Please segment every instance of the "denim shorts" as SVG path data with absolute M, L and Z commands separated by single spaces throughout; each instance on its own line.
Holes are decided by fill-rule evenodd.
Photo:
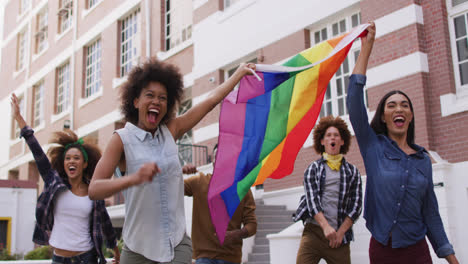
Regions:
M 98 264 L 96 251 L 93 249 L 91 250 L 76 256 L 70 257 L 68 257 L 58 256 L 54 254 L 52 258 L 52 264 Z

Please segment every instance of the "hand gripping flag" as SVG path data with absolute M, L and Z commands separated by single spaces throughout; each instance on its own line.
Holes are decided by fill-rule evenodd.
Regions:
M 362 24 L 347 34 L 320 43 L 298 54 L 281 66 L 259 64 L 256 66 L 257 76 L 246 76 L 241 80 L 239 89 L 230 93 L 223 101 L 219 123 L 219 131 L 218 150 L 213 174 L 208 191 L 208 200 L 212 222 L 222 245 L 228 224 L 240 202 L 247 193 L 251 186 L 261 184 L 268 178 L 279 179 L 292 173 L 297 155 L 311 131 L 319 114 L 328 83 L 346 57 L 355 39 L 365 32 L 369 24 Z

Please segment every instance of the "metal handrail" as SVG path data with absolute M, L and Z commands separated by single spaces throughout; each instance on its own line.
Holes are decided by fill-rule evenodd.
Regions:
M 179 152 L 178 152 L 181 165 L 190 164 L 197 166 L 201 166 L 207 164 L 211 162 L 210 156 L 208 154 L 208 147 L 203 145 L 186 144 L 178 143 Z

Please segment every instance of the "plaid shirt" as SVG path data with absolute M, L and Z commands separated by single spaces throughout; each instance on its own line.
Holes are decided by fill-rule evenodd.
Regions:
M 33 242 L 42 245 L 48 245 L 49 236 L 54 224 L 54 207 L 56 195 L 60 192 L 70 188 L 69 183 L 63 180 L 60 176 L 57 171 L 52 168 L 49 160 L 34 135 L 34 131 L 29 126 L 25 126 L 21 131 L 21 137 L 24 137 L 34 157 L 40 174 L 44 182 L 44 189 L 38 199 L 36 209 L 36 222 L 33 237 Z M 96 251 L 99 257 L 99 263 L 106 263 L 102 250 L 103 238 L 106 237 L 106 243 L 108 248 L 114 248 L 116 245 L 116 235 L 114 230 L 103 200 L 92 201 L 93 203 L 90 219 L 90 234 Z
M 349 163 L 343 158 L 340 168 L 340 182 L 338 206 L 338 218 L 337 220 L 338 226 L 341 226 L 347 216 L 355 222 L 361 213 L 362 205 L 362 196 L 361 177 L 357 168 L 353 165 Z M 312 218 L 318 213 L 323 211 L 321 202 L 326 176 L 326 161 L 323 157 L 309 165 L 309 166 L 305 172 L 304 177 L 304 184 L 305 194 L 301 197 L 299 206 L 296 212 L 293 216 L 293 220 L 296 221 L 302 220 L 305 222 L 308 218 Z M 350 228 L 346 233 L 343 239 L 343 244 L 347 244 L 354 239 L 352 228 Z

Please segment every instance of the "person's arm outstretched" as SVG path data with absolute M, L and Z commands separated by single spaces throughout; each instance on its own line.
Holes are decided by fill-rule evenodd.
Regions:
M 349 114 L 349 118 L 357 138 L 362 156 L 365 158 L 366 154 L 366 150 L 370 142 L 374 140 L 376 136 L 369 124 L 366 107 L 364 101 L 364 86 L 366 82 L 366 73 L 369 59 L 373 46 L 376 32 L 375 25 L 372 21 L 367 29 L 367 35 L 361 37 L 361 50 L 349 82 L 347 98 L 346 102 Z
M 138 185 L 145 182 L 150 182 L 156 173 L 160 171 L 156 163 L 150 162 L 145 164 L 136 172 L 128 176 L 111 179 L 115 169 L 119 163 L 124 152 L 124 147 L 120 136 L 116 133 L 114 133 L 111 138 L 101 158 L 96 166 L 92 179 L 89 186 L 88 192 L 90 199 L 97 200 L 101 200 L 111 196 L 120 191 L 135 185 Z
M 246 64 L 242 63 L 230 78 L 213 90 L 210 93 L 207 98 L 191 108 L 184 114 L 170 121 L 167 125 L 173 136 L 175 140 L 179 139 L 181 136 L 191 129 L 209 112 L 229 94 L 233 90 L 237 83 L 241 80 L 243 76 L 250 73 L 250 69 L 255 70 L 255 64 L 251 63 Z

